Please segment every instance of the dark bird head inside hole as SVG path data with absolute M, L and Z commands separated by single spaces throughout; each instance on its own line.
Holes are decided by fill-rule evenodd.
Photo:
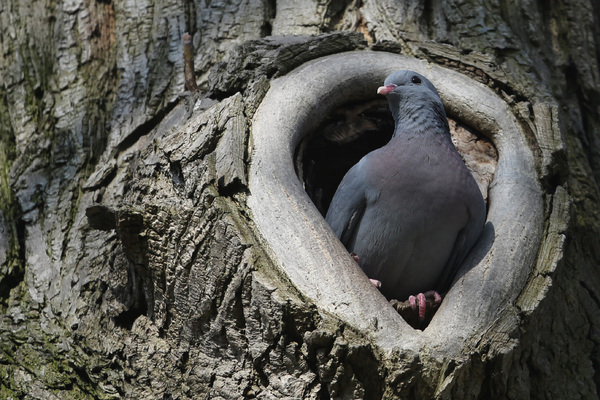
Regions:
M 394 129 L 394 122 L 386 99 L 382 97 L 363 102 L 358 102 L 347 104 L 335 110 L 325 118 L 315 131 L 308 134 L 302 139 L 296 149 L 295 162 L 296 172 L 304 186 L 307 193 L 320 212 L 324 217 L 335 192 L 346 172 L 366 154 L 386 144 L 392 136 Z

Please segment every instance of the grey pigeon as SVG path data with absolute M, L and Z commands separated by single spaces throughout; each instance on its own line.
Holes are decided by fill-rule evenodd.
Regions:
M 433 290 L 441 292 L 447 290 L 458 268 L 479 237 L 486 219 L 486 208 L 483 198 L 475 181 L 452 142 L 443 104 L 435 87 L 425 77 L 412 71 L 402 70 L 389 75 L 377 92 L 386 95 L 395 123 L 394 135 L 386 145 L 367 154 L 346 173 L 333 198 L 325 219 L 346 248 L 357 255 L 359 264 L 368 277 L 381 281 L 381 292 L 389 299 L 404 300 L 414 294 Z

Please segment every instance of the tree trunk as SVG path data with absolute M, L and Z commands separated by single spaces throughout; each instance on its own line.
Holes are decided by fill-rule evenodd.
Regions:
M 596 398 L 600 363 L 600 195 L 600 5 L 597 1 L 571 0 L 543 5 L 533 2 L 458 2 L 297 1 L 179 2 L 175 0 L 34 2 L 5 0 L 0 3 L 0 357 L 0 398 L 142 398 L 147 399 L 328 398 Z M 358 116 L 380 107 L 373 94 L 387 72 L 410 67 L 433 79 L 456 129 L 476 133 L 465 141 L 465 160 L 480 174 L 489 209 L 485 232 L 427 329 L 419 331 L 406 324 L 357 268 L 320 216 L 322 198 L 310 189 L 319 177 L 305 167 L 310 148 L 341 119 L 361 127 Z M 184 92 L 183 34 L 189 31 L 193 39 L 198 92 Z

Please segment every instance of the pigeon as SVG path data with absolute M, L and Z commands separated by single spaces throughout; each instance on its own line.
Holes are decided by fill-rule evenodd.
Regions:
M 326 221 L 348 251 L 352 253 L 362 269 L 374 283 L 381 282 L 380 290 L 388 299 L 409 300 L 414 307 L 415 294 L 419 293 L 420 313 L 424 313 L 425 307 L 423 293 L 433 296 L 436 302 L 442 302 L 438 293 L 449 289 L 457 270 L 481 234 L 486 217 L 486 205 L 477 184 L 451 140 L 448 122 L 442 101 L 434 85 L 423 76 L 413 71 L 402 70 L 393 73 L 386 78 L 383 86 L 378 88 L 377 93 L 386 96 L 395 124 L 393 136 L 386 145 L 367 154 L 348 171 L 337 188 L 326 215 Z

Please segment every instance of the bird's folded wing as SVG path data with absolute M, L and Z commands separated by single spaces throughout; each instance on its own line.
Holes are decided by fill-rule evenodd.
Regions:
M 467 207 L 469 215 L 468 221 L 464 228 L 458 232 L 453 249 L 447 262 L 442 274 L 439 279 L 436 287 L 443 291 L 447 290 L 452 283 L 458 270 L 473 247 L 481 233 L 483 225 L 485 221 L 485 205 L 483 200 L 476 197 L 471 199 Z
M 340 184 L 335 194 L 327 213 L 326 220 L 342 243 L 347 246 L 352 239 L 363 215 L 366 206 L 365 189 L 365 184 L 361 170 L 357 165 L 348 172 Z

